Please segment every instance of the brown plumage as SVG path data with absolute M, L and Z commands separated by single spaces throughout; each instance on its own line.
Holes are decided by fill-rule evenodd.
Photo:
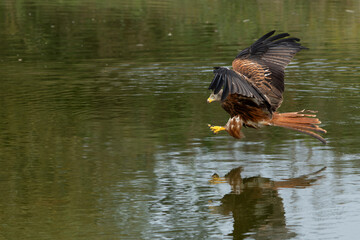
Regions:
M 284 70 L 297 52 L 306 48 L 300 45 L 298 38 L 288 37 L 290 34 L 284 33 L 272 36 L 275 31 L 271 31 L 263 36 L 249 47 L 243 50 L 237 55 L 232 64 L 233 70 L 223 67 L 217 67 L 213 70 L 215 75 L 209 87 L 213 92 L 208 99 L 208 102 L 217 101 L 222 101 L 222 107 L 230 114 L 230 118 L 227 124 L 223 127 L 209 125 L 214 133 L 225 130 L 232 136 L 236 138 L 242 138 L 241 127 L 243 126 L 257 128 L 270 125 L 284 127 L 308 134 L 324 143 L 327 143 L 320 135 L 314 132 L 326 133 L 326 131 L 318 126 L 320 123 L 313 111 L 304 111 L 288 113 L 280 113 L 276 112 L 283 100 L 284 84 Z

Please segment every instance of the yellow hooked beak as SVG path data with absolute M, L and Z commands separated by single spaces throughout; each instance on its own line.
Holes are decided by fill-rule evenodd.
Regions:
M 207 103 L 210 103 L 214 101 L 214 98 L 213 100 L 210 96 L 207 100 Z

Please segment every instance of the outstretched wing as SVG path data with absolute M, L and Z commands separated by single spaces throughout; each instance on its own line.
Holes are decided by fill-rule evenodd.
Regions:
M 302 49 L 307 49 L 297 42 L 300 41 L 298 38 L 290 37 L 288 33 L 284 33 L 272 36 L 276 31 L 271 31 L 259 39 L 249 47 L 241 51 L 236 57 L 232 64 L 234 70 L 246 76 L 253 85 L 257 87 L 262 94 L 268 98 L 273 112 L 282 104 L 282 94 L 284 90 L 284 70 L 296 53 Z
M 221 89 L 223 89 L 221 98 L 221 102 L 225 100 L 229 94 L 233 94 L 236 93 L 245 97 L 254 98 L 260 103 L 264 104 L 268 107 L 271 112 L 270 105 L 268 101 L 261 91 L 259 91 L 257 87 L 253 86 L 252 82 L 249 82 L 247 77 L 242 74 L 229 69 L 224 67 L 214 67 L 214 73 L 215 75 L 209 87 L 210 90 L 213 90 L 214 94 L 218 94 Z

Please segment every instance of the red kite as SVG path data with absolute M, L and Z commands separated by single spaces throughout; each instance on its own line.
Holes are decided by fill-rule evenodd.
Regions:
M 254 128 L 259 128 L 263 126 L 277 126 L 295 130 L 309 135 L 317 139 L 326 144 L 325 139 L 315 132 L 326 133 L 326 131 L 317 125 L 321 123 L 314 113 L 314 111 L 307 111 L 303 110 L 298 112 L 280 113 L 276 112 L 283 100 L 284 84 L 284 70 L 296 53 L 305 48 L 299 43 L 300 39 L 289 36 L 288 32 L 272 36 L 276 31 L 271 31 L 259 39 L 249 47 L 241 51 L 232 62 L 232 70 L 225 67 L 214 67 L 214 73 L 215 75 L 209 87 L 213 91 L 207 100 L 209 104 L 214 101 L 221 101 L 223 108 L 230 114 L 230 118 L 225 126 L 215 126 L 209 125 L 210 129 L 215 133 L 224 130 L 235 138 L 240 138 L 243 136 L 241 132 L 242 126 Z

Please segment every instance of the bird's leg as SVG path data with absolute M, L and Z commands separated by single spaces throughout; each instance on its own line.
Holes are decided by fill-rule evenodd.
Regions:
M 214 134 L 216 134 L 220 131 L 226 130 L 226 128 L 222 126 L 215 126 L 208 124 L 208 127 L 210 127 L 210 130 L 214 132 Z

